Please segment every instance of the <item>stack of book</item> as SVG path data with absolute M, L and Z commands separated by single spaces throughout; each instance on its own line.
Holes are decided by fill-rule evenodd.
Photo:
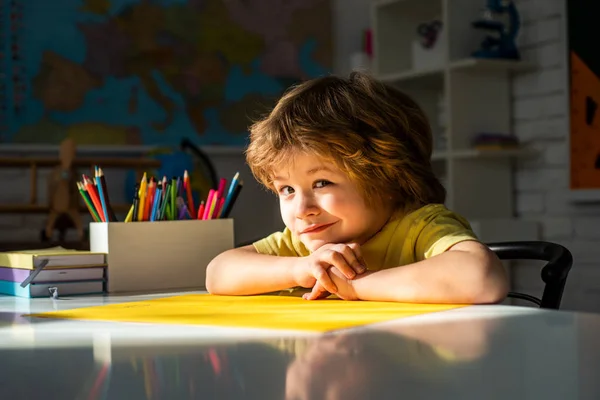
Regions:
M 106 292 L 106 258 L 104 253 L 67 249 L 60 247 L 54 247 L 45 249 L 8 252 L 0 252 L 0 294 L 24 297 L 43 297 L 90 294 L 98 294 Z

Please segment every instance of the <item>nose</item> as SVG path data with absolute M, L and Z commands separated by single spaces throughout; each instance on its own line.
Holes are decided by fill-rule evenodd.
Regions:
M 300 219 L 304 219 L 309 217 L 318 215 L 320 212 L 320 210 L 316 201 L 316 200 L 312 194 L 306 194 L 297 192 L 297 194 L 294 199 L 296 203 L 295 206 L 295 210 L 296 218 Z

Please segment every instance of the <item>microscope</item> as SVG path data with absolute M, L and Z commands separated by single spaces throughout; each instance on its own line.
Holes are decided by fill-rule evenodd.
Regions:
M 516 40 L 518 32 L 520 28 L 520 20 L 519 15 L 513 0 L 487 0 L 487 4 L 484 10 L 482 17 L 472 23 L 473 28 L 484 30 L 496 34 L 486 36 L 481 44 L 479 49 L 473 52 L 472 56 L 478 58 L 506 59 L 519 60 L 520 54 L 516 45 Z

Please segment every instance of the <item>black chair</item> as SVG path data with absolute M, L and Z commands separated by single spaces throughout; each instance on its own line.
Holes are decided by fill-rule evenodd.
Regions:
M 536 260 L 547 261 L 546 265 L 542 267 L 541 273 L 541 277 L 545 284 L 543 294 L 541 299 L 530 295 L 514 292 L 509 292 L 508 297 L 526 300 L 537 304 L 540 308 L 555 309 L 559 309 L 568 274 L 573 264 L 573 257 L 569 250 L 561 245 L 553 243 L 541 241 L 524 241 L 520 242 L 510 242 L 488 243 L 487 246 L 502 260 Z

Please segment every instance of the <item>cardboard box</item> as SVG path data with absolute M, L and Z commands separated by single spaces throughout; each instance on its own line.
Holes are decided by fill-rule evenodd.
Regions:
M 178 220 L 174 221 L 90 223 L 90 251 L 106 252 L 107 272 L 107 291 L 111 293 L 168 291 L 186 289 L 205 290 L 206 267 L 217 254 L 234 247 L 234 238 L 233 219 L 215 219 L 213 220 Z

